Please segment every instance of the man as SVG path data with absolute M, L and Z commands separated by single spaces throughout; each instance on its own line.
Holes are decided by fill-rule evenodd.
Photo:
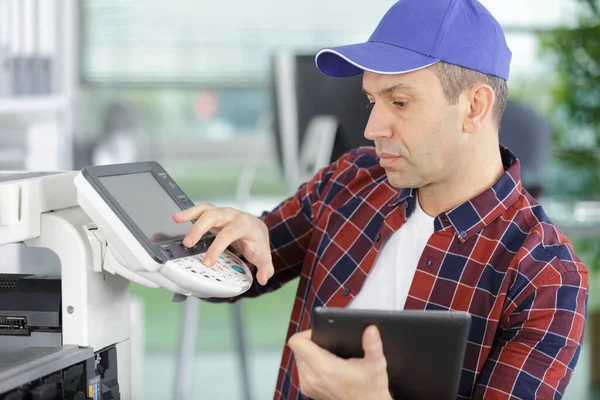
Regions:
M 541 207 L 521 186 L 518 160 L 498 142 L 498 126 L 507 97 L 507 82 L 511 55 L 498 22 L 475 0 L 404 0 L 395 4 L 384 16 L 368 42 L 322 50 L 315 59 L 322 72 L 335 78 L 363 74 L 364 91 L 372 110 L 364 135 L 374 141 L 374 148 L 361 148 L 347 153 L 299 188 L 296 194 L 259 219 L 235 210 L 199 205 L 173 216 L 179 222 L 198 219 L 183 243 L 192 247 L 207 230 L 217 235 L 204 260 L 209 267 L 230 243 L 256 268 L 257 282 L 245 296 L 255 296 L 278 288 L 293 278 L 300 277 L 275 393 L 275 399 L 391 399 L 381 341 L 376 328 L 370 326 L 363 335 L 364 359 L 342 360 L 310 341 L 311 311 L 318 306 L 391 309 L 433 309 L 466 311 L 473 315 L 458 397 L 463 398 L 510 399 L 560 399 L 571 377 L 579 355 L 584 326 L 588 278 L 586 269 L 575 255 L 569 242 L 545 215 Z

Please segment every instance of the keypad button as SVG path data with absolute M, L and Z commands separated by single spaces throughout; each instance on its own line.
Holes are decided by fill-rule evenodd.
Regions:
M 232 267 L 233 270 L 241 274 L 244 274 L 245 272 L 241 267 L 235 264 L 233 264 Z

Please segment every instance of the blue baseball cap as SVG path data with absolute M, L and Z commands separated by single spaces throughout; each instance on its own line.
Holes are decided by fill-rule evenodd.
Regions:
M 398 74 L 417 70 L 442 61 L 508 80 L 512 54 L 506 43 L 504 32 L 500 25 L 487 9 L 476 0 L 399 0 L 388 10 L 370 37 L 366 42 L 321 49 L 316 56 L 316 63 L 321 72 L 331 77 L 342 78 L 359 75 L 366 71 L 381 74 Z

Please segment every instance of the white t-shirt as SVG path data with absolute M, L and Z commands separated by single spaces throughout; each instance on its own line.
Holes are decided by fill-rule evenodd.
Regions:
M 357 296 L 351 302 L 348 307 L 354 309 L 403 310 L 412 281 L 421 255 L 434 229 L 434 218 L 426 214 L 421 208 L 417 199 L 415 209 L 406 222 L 400 229 L 392 234 L 379 252 L 374 265 Z

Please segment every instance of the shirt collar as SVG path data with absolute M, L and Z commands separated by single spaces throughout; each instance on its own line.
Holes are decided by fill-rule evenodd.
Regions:
M 516 156 L 505 147 L 500 145 L 501 156 L 505 171 L 494 185 L 475 197 L 447 211 L 440 214 L 435 218 L 434 225 L 436 231 L 441 231 L 451 229 L 455 231 L 460 241 L 463 242 L 492 222 L 511 206 L 522 195 L 522 185 L 520 177 L 520 163 Z M 405 188 L 401 190 L 399 194 L 390 205 L 395 206 L 403 203 L 406 219 L 411 215 L 415 204 L 416 189 Z

